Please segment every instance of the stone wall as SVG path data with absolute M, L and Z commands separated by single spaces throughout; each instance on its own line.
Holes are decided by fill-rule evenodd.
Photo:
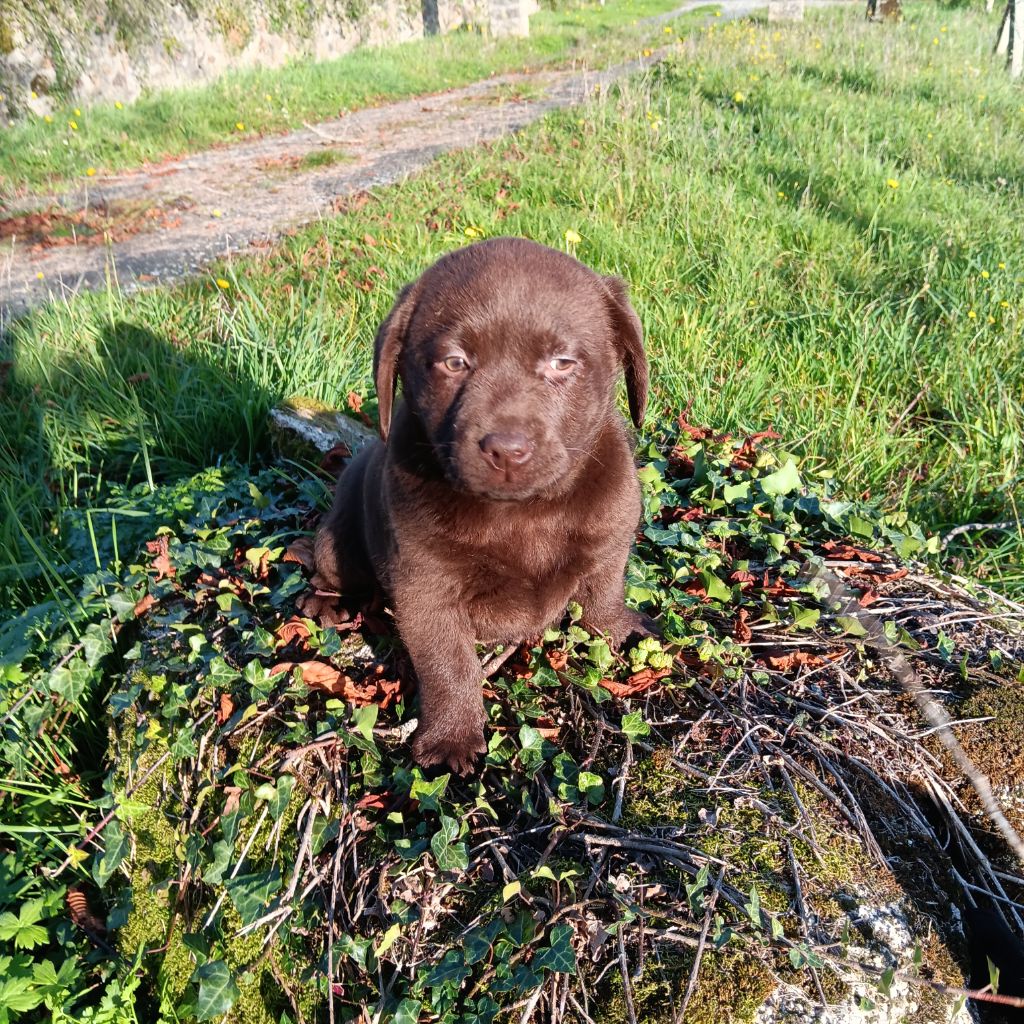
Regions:
M 0 116 L 10 119 L 29 114 L 43 115 L 59 105 L 133 101 L 144 91 L 205 83 L 234 68 L 275 67 L 296 56 L 324 60 L 337 57 L 361 45 L 382 45 L 466 26 L 492 31 L 488 0 L 61 0 L 0 0 Z

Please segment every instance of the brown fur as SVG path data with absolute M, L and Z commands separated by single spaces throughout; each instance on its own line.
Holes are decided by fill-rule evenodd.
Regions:
M 420 720 L 413 742 L 414 757 L 424 766 L 443 762 L 463 774 L 485 748 L 480 664 L 474 643 L 517 643 L 558 622 L 571 600 L 583 605 L 586 625 L 620 643 L 634 632 L 650 632 L 651 622 L 623 605 L 623 570 L 642 508 L 628 428 L 614 406 L 615 383 L 620 367 L 625 373 L 632 419 L 641 424 L 649 382 L 640 324 L 620 279 L 601 277 L 569 256 L 522 239 L 498 238 L 448 254 L 403 291 L 377 334 L 374 365 L 383 442 L 367 447 L 341 474 L 332 508 L 316 535 L 316 570 L 327 586 L 344 592 L 380 586 L 389 595 L 400 635 L 418 673 Z M 403 384 L 404 401 L 391 411 L 397 380 Z

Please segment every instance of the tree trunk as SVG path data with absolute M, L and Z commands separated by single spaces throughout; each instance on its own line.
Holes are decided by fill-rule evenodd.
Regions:
M 1011 25 L 1010 32 L 1011 39 L 1010 44 L 1010 75 L 1012 79 L 1019 78 L 1024 70 L 1024 0 L 1010 0 L 1011 9 L 1010 18 Z
M 867 8 L 866 12 L 868 20 L 881 21 L 893 20 L 897 21 L 902 19 L 902 5 L 901 0 L 867 0 Z
M 1008 0 L 1001 19 L 1000 28 L 994 52 L 996 56 L 1007 55 L 1010 37 L 1011 21 L 1010 11 L 1014 0 Z

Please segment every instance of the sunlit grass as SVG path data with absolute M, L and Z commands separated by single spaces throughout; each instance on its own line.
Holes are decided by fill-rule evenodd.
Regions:
M 195 284 L 128 295 L 113 291 L 47 307 L 14 326 L 0 452 L 0 487 L 17 516 L 4 515 L 1 539 L 8 561 L 29 564 L 16 523 L 38 537 L 60 504 L 93 499 L 101 479 L 163 479 L 225 457 L 255 461 L 266 452 L 266 411 L 275 400 L 297 391 L 340 404 L 351 389 L 369 397 L 372 336 L 398 289 L 443 252 L 482 236 L 519 233 L 571 251 L 599 270 L 626 276 L 645 326 L 652 365 L 655 419 L 692 404 L 691 418 L 724 430 L 753 431 L 774 424 L 811 472 L 833 472 L 851 495 L 864 493 L 938 531 L 966 521 L 1018 521 L 1024 482 L 1024 344 L 1021 340 L 1024 102 L 988 55 L 991 22 L 982 13 L 919 7 L 899 26 L 864 25 L 858 10 L 829 12 L 782 31 L 750 23 L 722 24 L 683 45 L 672 63 L 581 109 L 554 117 L 513 139 L 443 158 L 426 171 L 302 232 L 266 255 L 237 260 Z M 1024 591 L 1020 530 L 970 534 L 950 554 L 1005 589 Z

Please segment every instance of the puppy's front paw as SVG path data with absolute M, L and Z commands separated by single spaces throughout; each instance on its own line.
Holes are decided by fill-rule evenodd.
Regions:
M 627 640 L 633 637 L 661 637 L 661 631 L 656 622 L 650 617 L 640 612 L 625 608 L 625 626 L 626 630 L 623 640 Z
M 592 631 L 597 631 L 609 637 L 616 648 L 622 647 L 629 639 L 650 636 L 660 636 L 660 630 L 655 621 L 645 614 L 623 607 L 612 617 L 590 619 L 584 616 L 584 626 Z
M 415 732 L 412 742 L 412 750 L 415 761 L 424 767 L 446 763 L 458 775 L 466 775 L 472 772 L 479 755 L 485 753 L 487 749 L 482 727 L 463 728 L 421 726 Z

